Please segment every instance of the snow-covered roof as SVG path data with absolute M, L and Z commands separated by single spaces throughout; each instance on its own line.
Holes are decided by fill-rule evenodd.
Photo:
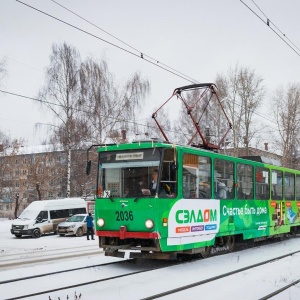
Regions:
M 34 154 L 50 152 L 59 151 L 63 151 L 63 148 L 58 146 L 49 144 L 50 145 L 46 145 L 28 146 L 20 146 L 8 148 L 4 149 L 3 154 L 3 156 L 15 155 L 19 155 Z

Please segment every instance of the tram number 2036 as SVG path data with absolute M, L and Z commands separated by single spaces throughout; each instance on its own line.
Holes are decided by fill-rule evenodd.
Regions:
M 133 215 L 132 211 L 116 211 L 115 213 L 116 217 L 116 221 L 133 221 Z

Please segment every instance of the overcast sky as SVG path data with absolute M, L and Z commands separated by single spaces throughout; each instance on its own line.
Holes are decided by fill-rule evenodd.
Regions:
M 242 0 L 265 21 L 269 18 L 273 29 L 284 39 L 283 32 L 295 46 L 297 54 L 239 0 L 167 0 L 154 1 L 138 0 L 56 0 L 56 2 L 49 0 L 24 0 L 25 3 L 45 12 L 90 33 L 139 55 L 136 51 L 72 14 L 57 4 L 62 5 L 128 44 L 154 59 L 200 82 L 214 82 L 217 74 L 226 72 L 230 66 L 237 64 L 255 69 L 256 73 L 264 78 L 264 82 L 270 95 L 278 86 L 299 81 L 300 51 L 300 31 L 300 2 L 296 0 L 281 1 L 277 0 Z M 106 58 L 110 70 L 120 85 L 137 70 L 151 82 L 151 93 L 141 118 L 140 123 L 168 98 L 176 87 L 191 84 L 187 80 L 172 74 L 138 57 L 116 48 L 98 39 L 64 24 L 16 1 L 10 0 L 0 0 L 0 59 L 6 57 L 8 76 L 1 89 L 9 92 L 35 98 L 44 83 L 45 69 L 49 63 L 49 57 L 52 44 L 65 42 L 78 48 L 83 60 L 88 56 L 99 58 Z M 28 145 L 36 145 L 45 139 L 45 131 L 35 131 L 35 123 L 53 123 L 52 117 L 31 100 L 0 93 L 0 130 L 15 138 L 23 137 L 28 141 Z M 270 103 L 267 97 L 262 112 L 266 117 L 270 118 Z M 275 127 L 274 123 L 269 125 Z

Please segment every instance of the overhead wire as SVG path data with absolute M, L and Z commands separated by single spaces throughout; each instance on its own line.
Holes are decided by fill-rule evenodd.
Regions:
M 65 105 L 52 102 L 45 100 L 35 98 L 7 91 L 0 89 L 0 92 L 11 95 L 31 100 L 45 104 L 50 105 L 61 107 L 67 109 L 72 109 L 76 111 L 85 113 L 89 114 L 90 112 L 86 110 L 77 108 L 75 107 L 69 107 Z M 147 124 L 146 124 L 135 122 L 134 121 L 122 118 L 118 118 L 110 116 L 111 115 L 100 114 L 100 116 L 106 118 L 114 120 L 118 122 L 126 122 L 140 126 L 155 129 L 158 127 Z M 257 115 L 265 119 L 270 122 L 275 123 L 273 124 L 277 125 L 276 121 L 272 120 L 261 114 L 255 112 Z M 174 133 L 177 131 L 171 130 L 165 130 L 172 133 Z M 279 130 L 277 129 L 273 129 L 277 131 Z
M 59 107 L 66 109 L 72 109 L 76 111 L 86 113 L 86 114 L 90 114 L 90 111 L 74 107 L 70 107 L 59 103 L 52 102 L 45 100 L 35 98 L 7 91 L 0 89 L 0 92 L 14 96 L 15 96 L 26 99 L 35 101 L 43 104 L 56 106 Z M 140 126 L 156 129 L 158 128 L 154 126 L 149 126 L 149 124 L 146 124 L 138 123 L 128 119 L 120 118 L 121 119 L 112 116 L 103 114 L 99 114 L 100 117 L 106 118 L 114 120 L 118 122 L 126 122 Z M 176 131 L 167 130 L 170 132 L 174 132 Z
M 175 71 L 168 69 L 168 68 L 158 64 L 144 57 L 143 53 L 137 54 L 124 48 L 117 45 L 89 32 L 78 27 L 61 19 L 47 13 L 30 5 L 23 2 L 19 0 L 15 0 L 18 2 L 43 14 L 60 22 L 75 29 L 104 42 L 127 53 L 140 58 L 151 64 L 152 64 L 174 75 L 192 83 L 196 83 L 199 81 L 192 80 L 175 72 Z
M 261 17 L 251 8 L 242 0 L 239 1 L 241 2 L 255 15 L 265 24 L 286 44 L 289 47 L 299 56 L 300 56 L 300 53 L 289 44 L 285 39 L 281 37 L 279 33 L 270 26 L 270 19 L 269 21 L 268 17 L 266 21 Z M 280 32 L 281 34 L 281 31 Z
M 274 26 L 288 41 L 296 48 L 300 51 L 300 49 L 288 38 L 286 34 L 281 31 L 270 19 L 262 10 L 255 2 L 254 0 L 251 0 L 254 4 L 259 10 L 267 19 L 269 21 L 269 25 L 270 23 L 274 25 Z
M 133 47 L 132 46 L 103 29 L 64 6 L 57 2 L 53 0 L 51 1 L 73 14 L 95 27 L 109 35 L 125 45 L 138 52 L 139 54 L 134 53 L 126 49 L 97 36 L 89 32 L 78 27 L 63 20 L 34 7 L 19 0 L 15 0 L 18 2 L 41 13 L 62 23 L 104 42 L 110 45 L 128 53 L 134 56 L 141 58 L 150 63 L 172 74 L 192 83 L 200 82 L 162 63 L 148 55 Z M 58 103 L 53 103 L 39 99 L 37 99 L 17 94 L 0 90 L 2 92 L 17 96 L 34 100 L 41 102 L 44 102 L 48 104 L 62 106 L 57 104 Z M 267 24 L 263 19 L 259 16 L 247 5 L 241 0 L 240 1 L 247 7 L 262 21 Z M 254 113 L 257 115 L 273 123 L 278 124 L 274 121 L 258 113 Z M 143 124 L 138 124 L 136 125 L 151 127 L 151 126 Z M 278 36 L 282 39 L 277 32 L 270 27 Z M 285 42 L 300 56 L 286 41 Z M 127 121 L 130 123 L 134 123 L 133 121 Z M 147 57 L 153 61 L 144 58 Z M 265 17 L 267 16 L 261 11 Z M 104 116 L 108 118 L 110 117 Z M 254 1 L 252 0 L 255 5 Z
M 84 21 L 100 30 L 110 36 L 127 46 L 132 49 L 136 51 L 141 55 L 143 55 L 143 57 L 147 57 L 152 60 L 157 64 L 160 64 L 173 71 L 184 76 L 184 77 L 188 78 L 193 82 L 200 82 L 191 77 L 159 61 L 159 60 L 148 55 L 144 52 L 140 50 L 139 50 L 131 45 L 130 45 L 119 38 L 100 27 L 83 17 L 66 7 L 54 0 L 50 0 L 59 6 L 63 8 Z

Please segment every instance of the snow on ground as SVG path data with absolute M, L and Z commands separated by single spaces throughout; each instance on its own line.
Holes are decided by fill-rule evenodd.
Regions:
M 227 272 L 244 267 L 253 263 L 266 260 L 293 251 L 300 250 L 300 237 L 243 251 L 222 255 L 152 271 L 130 276 L 129 281 L 126 277 L 115 280 L 110 280 L 89 286 L 82 286 L 76 289 L 51 293 L 51 299 L 67 299 L 66 295 L 74 295 L 75 290 L 83 295 L 83 299 L 123 299 L 127 300 L 140 299 L 211 277 Z M 275 263 L 268 264 L 256 271 L 245 271 L 229 277 L 225 280 L 219 280 L 178 293 L 163 297 L 162 299 L 187 299 L 226 300 L 257 299 L 262 295 L 277 289 L 299 278 L 300 270 L 300 254 L 291 255 L 288 260 L 279 260 Z M 45 236 L 38 239 L 28 238 L 17 239 L 9 232 L 11 221 L 7 220 L 0 220 L 0 251 L 6 255 L 11 254 L 28 255 L 32 252 L 46 252 L 79 247 L 83 250 L 88 246 L 92 249 L 99 250 L 99 255 L 89 255 L 85 257 L 42 263 L 33 267 L 25 267 L 6 270 L 0 269 L 0 276 L 1 280 L 24 276 L 30 274 L 38 274 L 60 269 L 92 265 L 119 260 L 120 259 L 105 257 L 98 247 L 97 239 L 93 241 L 87 241 L 85 236 L 81 237 L 61 237 L 53 235 Z M 84 270 L 82 281 L 94 280 L 100 276 L 109 276 L 110 269 L 102 267 Z M 272 300 L 300 300 L 300 285 L 296 285 L 278 296 L 273 297 Z M 9 292 L 0 286 L 1 299 L 9 299 Z M 45 295 L 44 299 L 40 296 L 29 298 L 35 300 L 48 299 L 49 294 Z M 24 287 L 23 294 L 31 293 L 30 287 Z M 126 272 L 131 271 L 138 266 L 128 265 Z M 50 289 L 45 282 L 45 289 Z M 124 271 L 124 265 L 122 270 L 118 272 Z

